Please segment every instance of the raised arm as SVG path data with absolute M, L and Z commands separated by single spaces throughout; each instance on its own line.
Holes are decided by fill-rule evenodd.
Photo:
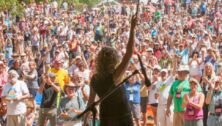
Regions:
M 210 104 L 211 101 L 213 96 L 214 87 L 214 83 L 210 83 L 210 89 L 207 94 L 205 101 L 206 104 Z
M 176 70 L 178 66 L 178 58 L 175 54 L 174 59 L 172 59 L 173 64 L 172 75 L 175 76 L 176 74 Z
M 116 85 L 119 82 L 125 71 L 129 63 L 129 61 L 133 54 L 134 49 L 134 45 L 135 41 L 134 42 L 135 29 L 137 22 L 137 15 L 134 15 L 131 20 L 131 24 L 130 33 L 129 40 L 127 45 L 127 49 L 125 54 L 120 64 L 116 69 L 114 72 L 113 79 Z

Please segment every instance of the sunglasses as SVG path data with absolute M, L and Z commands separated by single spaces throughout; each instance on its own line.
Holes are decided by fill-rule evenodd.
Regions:
M 74 87 L 67 87 L 68 90 L 74 90 L 76 88 Z

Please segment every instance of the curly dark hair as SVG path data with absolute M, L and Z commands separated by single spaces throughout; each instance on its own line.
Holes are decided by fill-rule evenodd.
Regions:
M 97 75 L 101 76 L 105 76 L 109 74 L 112 74 L 114 71 L 117 65 L 119 64 L 120 60 L 120 56 L 118 54 L 117 50 L 113 49 L 115 48 L 109 47 L 103 47 L 98 54 L 96 60 L 96 71 Z

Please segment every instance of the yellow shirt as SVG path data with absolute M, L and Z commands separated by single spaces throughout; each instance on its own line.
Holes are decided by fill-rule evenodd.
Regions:
M 59 83 L 61 89 L 64 90 L 64 85 L 68 83 L 69 83 L 69 79 L 68 72 L 66 70 L 62 69 L 56 70 L 58 69 L 52 68 L 48 70 L 50 71 L 49 72 L 56 74 L 55 82 Z

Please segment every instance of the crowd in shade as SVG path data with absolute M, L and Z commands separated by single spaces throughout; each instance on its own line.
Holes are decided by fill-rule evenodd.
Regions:
M 64 2 L 59 6 L 56 0 L 51 2 L 35 3 L 25 5 L 23 16 L 12 16 L 9 11 L 4 11 L 0 13 L 0 113 L 0 126 L 80 126 L 85 125 L 92 126 L 92 119 L 89 115 L 87 119 L 82 118 L 78 119 L 74 118 L 86 109 L 89 99 L 91 87 L 91 76 L 97 72 L 96 65 L 104 65 L 96 62 L 98 59 L 97 55 L 101 48 L 105 46 L 118 50 L 118 55 L 121 59 L 126 52 L 127 44 L 130 37 L 131 20 L 136 11 L 137 3 L 123 2 L 119 4 L 102 4 L 92 8 L 85 7 L 82 11 L 77 11 L 75 5 Z M 137 55 L 141 56 L 147 74 L 152 86 L 146 87 L 144 83 L 144 78 L 141 73 L 132 77 L 123 85 L 128 100 L 127 103 L 131 108 L 133 120 L 135 126 L 147 126 L 148 124 L 158 126 L 222 126 L 222 0 L 158 0 L 139 4 L 138 23 L 135 29 L 135 47 L 126 72 L 125 76 L 129 75 L 135 70 L 141 68 Z M 100 125 L 100 111 L 97 112 L 96 125 Z

